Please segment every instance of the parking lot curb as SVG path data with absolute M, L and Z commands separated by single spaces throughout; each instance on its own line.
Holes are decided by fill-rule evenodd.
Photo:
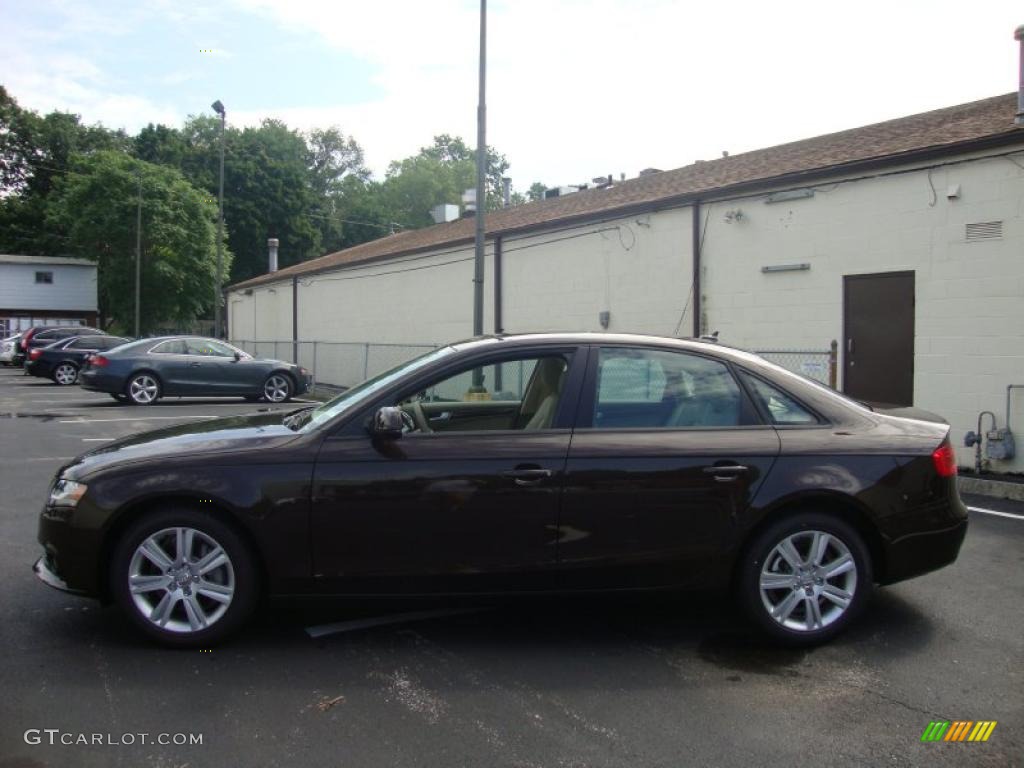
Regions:
M 1017 501 L 1024 501 L 1024 483 L 1008 482 L 983 478 L 960 476 L 958 480 L 958 489 L 961 494 L 970 494 L 1002 499 L 1007 499 Z

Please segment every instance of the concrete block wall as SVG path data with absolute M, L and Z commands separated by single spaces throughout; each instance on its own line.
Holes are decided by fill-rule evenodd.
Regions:
M 1003 424 L 1006 384 L 1024 382 L 1024 169 L 1004 157 L 974 158 L 960 164 L 838 184 L 816 184 L 814 197 L 768 205 L 763 195 L 709 205 L 702 275 L 707 330 L 718 330 L 725 342 L 748 348 L 794 347 L 825 348 L 831 338 L 842 341 L 843 275 L 910 270 L 915 271 L 915 319 L 914 404 L 949 419 L 960 465 L 973 465 L 973 450 L 962 447 L 965 431 L 975 429 L 978 411 L 994 410 Z M 1003 221 L 1002 239 L 968 243 L 966 223 Z M 809 263 L 809 271 L 762 274 L 762 265 Z M 1012 420 L 1024 437 L 1024 395 L 1017 395 Z M 995 470 L 1023 471 L 1024 459 L 992 464 Z M 956 184 L 961 188 L 958 198 L 947 199 L 946 190 Z M 726 222 L 727 212 L 742 210 L 740 221 Z

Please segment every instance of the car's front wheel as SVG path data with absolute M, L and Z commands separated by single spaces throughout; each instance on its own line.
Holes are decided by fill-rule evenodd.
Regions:
M 126 530 L 115 546 L 110 573 L 111 591 L 115 601 L 137 627 L 151 637 L 167 645 L 186 647 L 210 645 L 221 640 L 239 627 L 254 609 L 258 594 L 257 574 L 251 554 L 243 541 L 231 527 L 212 515 L 189 508 L 163 510 L 143 516 Z
M 161 396 L 161 388 L 159 380 L 152 374 L 147 372 L 133 375 L 127 385 L 125 393 L 130 401 L 137 405 L 150 405 L 156 402 Z
M 287 374 L 281 373 L 274 373 L 269 376 L 264 383 L 263 392 L 263 396 L 268 402 L 279 403 L 288 401 L 292 396 L 294 389 L 291 378 Z
M 787 517 L 761 532 L 746 550 L 740 563 L 738 577 L 739 599 L 748 616 L 769 636 L 788 645 L 810 645 L 828 640 L 843 630 L 863 608 L 873 585 L 870 556 L 862 537 L 853 527 L 837 517 L 823 513 L 807 512 Z
M 78 367 L 71 363 L 66 362 L 58 365 L 53 372 L 53 381 L 59 385 L 66 386 L 76 384 L 78 377 Z

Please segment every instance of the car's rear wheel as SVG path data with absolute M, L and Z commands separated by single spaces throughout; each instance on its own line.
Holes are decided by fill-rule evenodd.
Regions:
M 740 602 L 752 621 L 773 638 L 788 645 L 810 645 L 828 640 L 843 630 L 861 611 L 873 586 L 870 555 L 861 535 L 849 524 L 835 516 L 806 511 L 781 520 L 760 533 L 746 550 L 739 565 L 738 584 Z
M 53 380 L 59 385 L 66 386 L 76 384 L 78 377 L 78 367 L 71 363 L 66 362 L 58 365 L 53 372 Z
M 273 373 L 266 379 L 263 389 L 263 398 L 270 402 L 279 403 L 288 401 L 292 396 L 294 389 L 293 383 L 288 375 L 283 373 Z
M 131 377 L 126 387 L 125 393 L 130 401 L 138 405 L 150 405 L 156 402 L 161 396 L 161 385 L 155 375 L 148 373 L 139 373 Z
M 257 573 L 252 556 L 244 542 L 231 527 L 210 514 L 185 507 L 178 509 L 166 509 L 142 517 L 127 529 L 116 544 L 110 572 L 111 593 L 119 606 L 136 626 L 149 636 L 167 645 L 186 647 L 210 645 L 219 641 L 238 628 L 254 609 L 258 595 Z

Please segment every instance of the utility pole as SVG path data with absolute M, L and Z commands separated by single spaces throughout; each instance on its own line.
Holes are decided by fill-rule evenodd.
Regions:
M 223 232 L 224 214 L 223 209 L 224 187 L 224 140 L 226 117 L 226 110 L 221 101 L 217 100 L 211 105 L 215 112 L 220 115 L 221 121 L 220 139 L 218 215 L 216 271 L 216 282 L 214 308 L 215 330 L 214 334 L 216 338 L 220 339 L 222 335 L 221 328 L 221 314 L 223 258 L 222 252 L 223 246 Z
M 486 0 L 481 0 L 480 5 L 479 81 L 479 94 L 477 114 L 477 158 L 475 234 L 474 285 L 474 304 L 473 331 L 475 337 L 483 334 L 484 257 L 485 241 L 485 219 L 486 201 L 485 184 L 487 160 L 486 133 L 486 108 L 485 95 L 486 73 Z
M 136 338 L 140 338 L 140 318 L 141 296 L 140 290 L 141 282 L 141 225 L 142 203 L 142 188 L 141 171 L 137 166 L 136 170 L 137 184 L 137 207 L 135 265 L 135 302 L 134 325 L 134 334 Z

